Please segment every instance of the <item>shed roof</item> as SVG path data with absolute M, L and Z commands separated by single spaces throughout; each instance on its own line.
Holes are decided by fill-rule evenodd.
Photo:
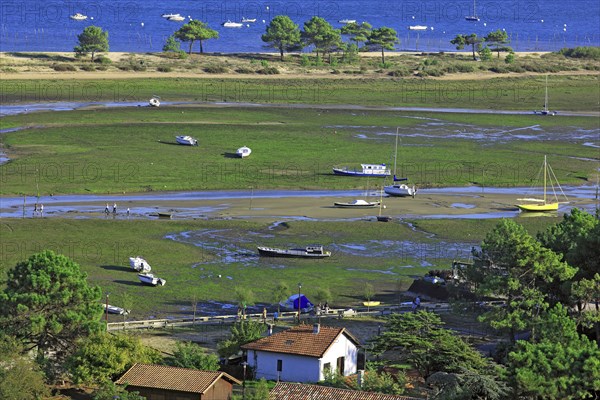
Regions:
M 226 373 L 218 371 L 208 371 L 183 368 L 159 365 L 152 365 L 136 363 L 115 382 L 118 384 L 126 384 L 139 387 L 157 388 L 176 391 L 196 393 L 204 393 L 220 379 L 224 379 L 234 384 L 241 384 L 241 382 Z

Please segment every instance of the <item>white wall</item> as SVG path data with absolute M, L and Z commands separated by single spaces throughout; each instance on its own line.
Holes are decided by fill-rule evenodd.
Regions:
M 333 371 L 337 368 L 337 361 L 338 357 L 344 356 L 345 358 L 343 375 L 346 376 L 357 372 L 357 360 L 358 350 L 355 344 L 349 340 L 345 335 L 341 335 L 332 345 L 321 359 L 310 357 L 288 354 L 277 353 L 249 350 L 247 356 L 247 361 L 249 366 L 255 369 L 256 379 L 264 378 L 268 380 L 277 380 L 277 360 L 282 359 L 282 370 L 279 376 L 279 380 L 290 382 L 317 382 L 324 379 L 323 368 L 326 363 L 330 363 Z
M 357 362 L 358 350 L 355 344 L 348 339 L 345 335 L 342 335 L 336 339 L 320 361 L 320 372 L 319 381 L 324 379 L 323 371 L 325 363 L 330 363 L 332 370 L 335 371 L 337 367 L 337 361 L 338 357 L 345 356 L 343 376 L 346 376 L 357 372 Z
M 277 360 L 282 359 L 282 370 L 279 376 L 279 380 L 291 382 L 317 382 L 319 379 L 319 359 L 312 357 L 301 356 L 288 354 L 266 352 L 249 350 L 247 357 L 248 365 L 255 369 L 256 379 L 264 378 L 268 380 L 277 380 Z

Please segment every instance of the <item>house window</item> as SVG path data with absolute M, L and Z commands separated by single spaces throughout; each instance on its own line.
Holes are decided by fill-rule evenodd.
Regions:
M 282 360 L 280 359 L 278 360 L 277 361 L 277 370 L 278 372 L 282 372 Z
M 325 377 L 326 377 L 331 374 L 331 363 L 327 362 L 329 363 L 325 363 L 323 367 L 323 373 Z
M 345 357 L 339 357 L 337 360 L 337 372 L 342 375 L 344 375 L 345 367 Z

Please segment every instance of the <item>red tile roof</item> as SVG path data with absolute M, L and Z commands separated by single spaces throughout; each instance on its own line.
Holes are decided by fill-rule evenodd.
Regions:
M 116 381 L 117 384 L 127 384 L 132 386 L 154 388 L 202 394 L 216 382 L 222 378 L 236 384 L 242 383 L 226 373 L 218 371 L 206 371 L 175 367 L 156 365 L 137 364 L 136 362 L 123 376 Z
M 339 328 L 320 326 L 319 334 L 313 333 L 313 326 L 304 324 L 257 340 L 240 347 L 245 350 L 252 350 L 292 354 L 321 358 L 324 354 L 339 336 L 344 335 L 357 345 L 359 345 L 359 341 L 344 328 Z
M 295 383 L 278 382 L 270 393 L 269 400 L 304 400 L 308 399 L 313 400 L 420 400 L 415 398 L 398 395 L 385 394 L 372 392 L 368 392 L 328 387 L 324 386 Z

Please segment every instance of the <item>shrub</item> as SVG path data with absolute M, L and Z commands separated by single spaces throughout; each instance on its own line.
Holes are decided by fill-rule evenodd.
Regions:
M 388 75 L 395 77 L 403 77 L 412 75 L 412 71 L 405 67 L 401 67 L 397 69 L 388 73 Z
M 97 66 L 96 69 L 96 70 L 101 71 L 106 71 L 108 68 L 108 66 L 104 65 L 99 65 L 101 66 Z
M 204 71 L 208 73 L 216 74 L 220 74 L 225 73 L 228 71 L 227 68 L 221 65 L 212 65 L 204 68 Z
M 600 60 L 600 47 L 584 46 L 586 47 L 577 47 L 572 49 L 570 48 L 563 48 L 558 52 L 566 57 L 573 58 L 583 58 L 587 59 Z
M 102 55 L 100 55 L 95 58 L 94 62 L 97 63 L 104 65 L 108 65 L 112 63 L 112 60 L 109 58 Z
M 471 64 L 463 63 L 458 63 L 460 64 L 455 64 L 455 66 L 458 72 L 463 73 L 467 73 L 474 72 L 475 70 L 475 66 Z
M 157 71 L 160 72 L 170 72 L 172 71 L 172 67 L 168 66 L 159 66 L 158 68 L 157 66 Z
M 491 66 L 489 69 L 489 71 L 496 73 L 506 73 L 511 72 L 508 70 L 510 69 L 505 66 L 499 65 L 494 65 L 496 66 Z
M 305 67 L 310 65 L 311 63 L 309 58 L 308 55 L 302 53 L 300 61 L 300 65 Z
M 263 68 L 268 68 L 269 66 L 269 62 L 266 60 L 261 60 L 260 63 Z
M 505 63 L 508 64 L 513 64 L 515 60 L 514 52 L 510 52 L 505 58 Z
M 422 77 L 432 76 L 435 77 L 439 77 L 444 75 L 444 71 L 443 71 L 440 69 L 428 69 L 426 70 L 418 71 L 417 76 Z
M 388 62 L 378 63 L 379 68 L 384 69 L 389 69 L 392 65 L 392 63 Z
M 77 70 L 75 66 L 68 64 L 53 64 L 52 67 L 55 71 L 63 72 L 70 71 L 75 71 Z
M 336 69 L 333 69 L 331 73 L 334 74 L 339 74 L 341 73 L 340 70 Z
M 275 67 L 268 67 L 257 70 L 256 72 L 260 74 L 270 75 L 275 74 L 280 74 L 280 71 Z
M 180 59 L 187 59 L 189 55 L 185 51 L 181 50 L 180 49 L 177 53 L 177 57 Z
M 95 71 L 96 69 L 94 65 L 89 64 L 85 64 L 80 66 L 80 69 L 84 71 Z
M 235 72 L 242 74 L 251 74 L 255 73 L 255 70 L 249 67 L 240 67 L 236 69 Z

